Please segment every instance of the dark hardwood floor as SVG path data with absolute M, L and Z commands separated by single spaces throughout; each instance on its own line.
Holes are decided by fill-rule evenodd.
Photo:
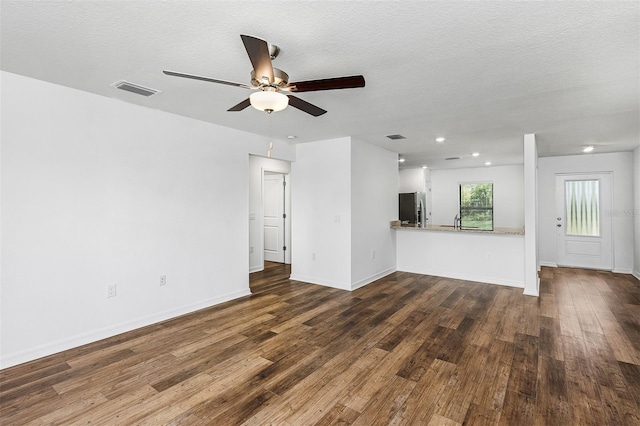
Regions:
M 291 273 L 291 265 L 282 263 L 279 263 L 264 261 L 265 266 L 263 271 L 257 272 L 250 274 L 250 286 L 251 292 L 255 295 L 259 293 L 275 289 L 283 284 L 288 282 L 288 279 Z
M 289 266 L 269 263 L 264 271 L 251 275 L 251 296 L 1 371 L 0 423 L 8 425 L 30 424 L 183 425 L 309 425 L 351 424 L 362 425 L 430 424 L 517 425 L 640 425 L 640 282 L 631 276 L 585 270 L 543 268 L 540 298 L 523 296 L 521 289 L 398 272 L 351 293 L 288 280 Z

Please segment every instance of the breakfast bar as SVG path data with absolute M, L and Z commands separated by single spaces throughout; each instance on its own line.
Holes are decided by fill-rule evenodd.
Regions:
M 422 227 L 401 225 L 396 221 L 392 221 L 391 226 L 395 233 L 397 252 L 397 270 L 408 272 L 524 288 L 524 228 L 496 228 L 490 231 L 471 229 L 461 229 L 443 225 L 429 225 Z

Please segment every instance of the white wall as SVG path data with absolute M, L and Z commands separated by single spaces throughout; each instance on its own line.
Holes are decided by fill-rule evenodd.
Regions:
M 397 154 L 364 142 L 352 140 L 351 149 L 351 288 L 354 289 L 371 282 L 394 271 L 396 266 L 395 233 L 390 227 L 390 221 L 397 219 L 398 209 L 397 193 L 398 183 Z
M 524 175 L 524 181 L 525 233 L 525 258 L 524 265 L 525 287 L 524 294 L 535 296 L 539 296 L 539 278 L 538 274 L 539 266 L 538 256 L 539 252 L 538 245 L 538 157 L 535 134 L 525 134 L 523 142 Z
M 291 164 L 292 232 L 292 279 L 350 290 L 351 286 L 351 150 L 350 137 L 299 144 L 296 151 L 296 161 Z M 311 259 L 315 253 L 315 260 Z
M 264 221 L 263 212 L 263 203 L 262 199 L 263 191 L 262 180 L 263 170 L 285 173 L 290 173 L 290 162 L 276 159 L 256 156 L 252 155 L 249 159 L 249 267 L 249 271 L 252 272 L 263 270 L 264 266 L 264 257 L 263 244 L 264 234 L 263 225 Z M 288 215 L 291 221 L 291 214 Z M 253 252 L 250 251 L 253 246 Z
M 248 243 L 249 153 L 262 154 L 266 145 L 262 137 L 7 73 L 2 71 L 2 213 L 1 362 L 2 368 L 248 294 Z M 277 144 L 273 152 L 290 161 L 296 151 L 287 144 Z M 117 283 L 117 297 L 106 298 L 107 284 Z M 159 275 L 167 275 L 167 286 L 159 287 Z
M 301 144 L 297 146 L 296 161 L 291 164 L 292 196 L 292 279 L 350 290 L 362 286 L 395 270 L 395 243 L 389 222 L 397 217 L 397 191 L 398 185 L 397 154 L 361 141 L 353 141 L 348 137 Z M 375 259 L 371 254 L 375 249 Z
M 454 218 L 458 212 L 459 184 L 463 182 L 493 182 L 494 200 L 494 227 L 522 228 L 524 224 L 524 198 L 523 165 L 518 165 L 489 167 L 439 170 L 431 170 L 432 196 L 432 224 L 439 225 L 453 225 Z
M 541 264 L 552 265 L 556 264 L 556 229 L 555 174 L 560 173 L 601 172 L 613 172 L 612 217 L 614 260 L 614 272 L 631 273 L 633 268 L 634 248 L 634 234 L 633 230 L 634 222 L 632 215 L 624 213 L 631 211 L 634 205 L 633 186 L 633 155 L 630 151 L 621 153 L 591 154 L 555 157 L 541 157 L 538 161 L 539 215 L 539 251 Z
M 419 168 L 415 169 L 405 169 L 399 170 L 398 175 L 398 193 L 425 192 L 425 174 L 423 168 Z
M 640 280 L 640 147 L 633 152 L 634 184 L 634 192 L 635 208 L 633 213 L 635 230 L 635 237 L 634 239 L 635 243 L 634 276 Z

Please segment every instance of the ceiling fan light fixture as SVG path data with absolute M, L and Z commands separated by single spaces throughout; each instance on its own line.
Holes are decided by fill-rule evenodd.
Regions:
M 253 107 L 261 111 L 269 112 L 279 111 L 284 110 L 288 106 L 289 100 L 287 96 L 275 91 L 263 90 L 252 93 L 250 96 L 250 102 Z

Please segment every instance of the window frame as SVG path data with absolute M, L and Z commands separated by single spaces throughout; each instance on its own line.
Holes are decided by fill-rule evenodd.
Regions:
M 458 182 L 458 215 L 460 219 L 460 229 L 466 230 L 489 231 L 489 232 L 493 231 L 495 227 L 494 208 L 494 181 L 464 181 L 462 182 Z M 487 184 L 491 185 L 491 206 L 489 207 L 463 208 L 462 203 L 462 191 L 463 185 L 487 185 Z M 483 210 L 491 212 L 491 225 L 490 229 L 475 227 L 463 226 L 463 209 L 468 211 L 469 210 Z

